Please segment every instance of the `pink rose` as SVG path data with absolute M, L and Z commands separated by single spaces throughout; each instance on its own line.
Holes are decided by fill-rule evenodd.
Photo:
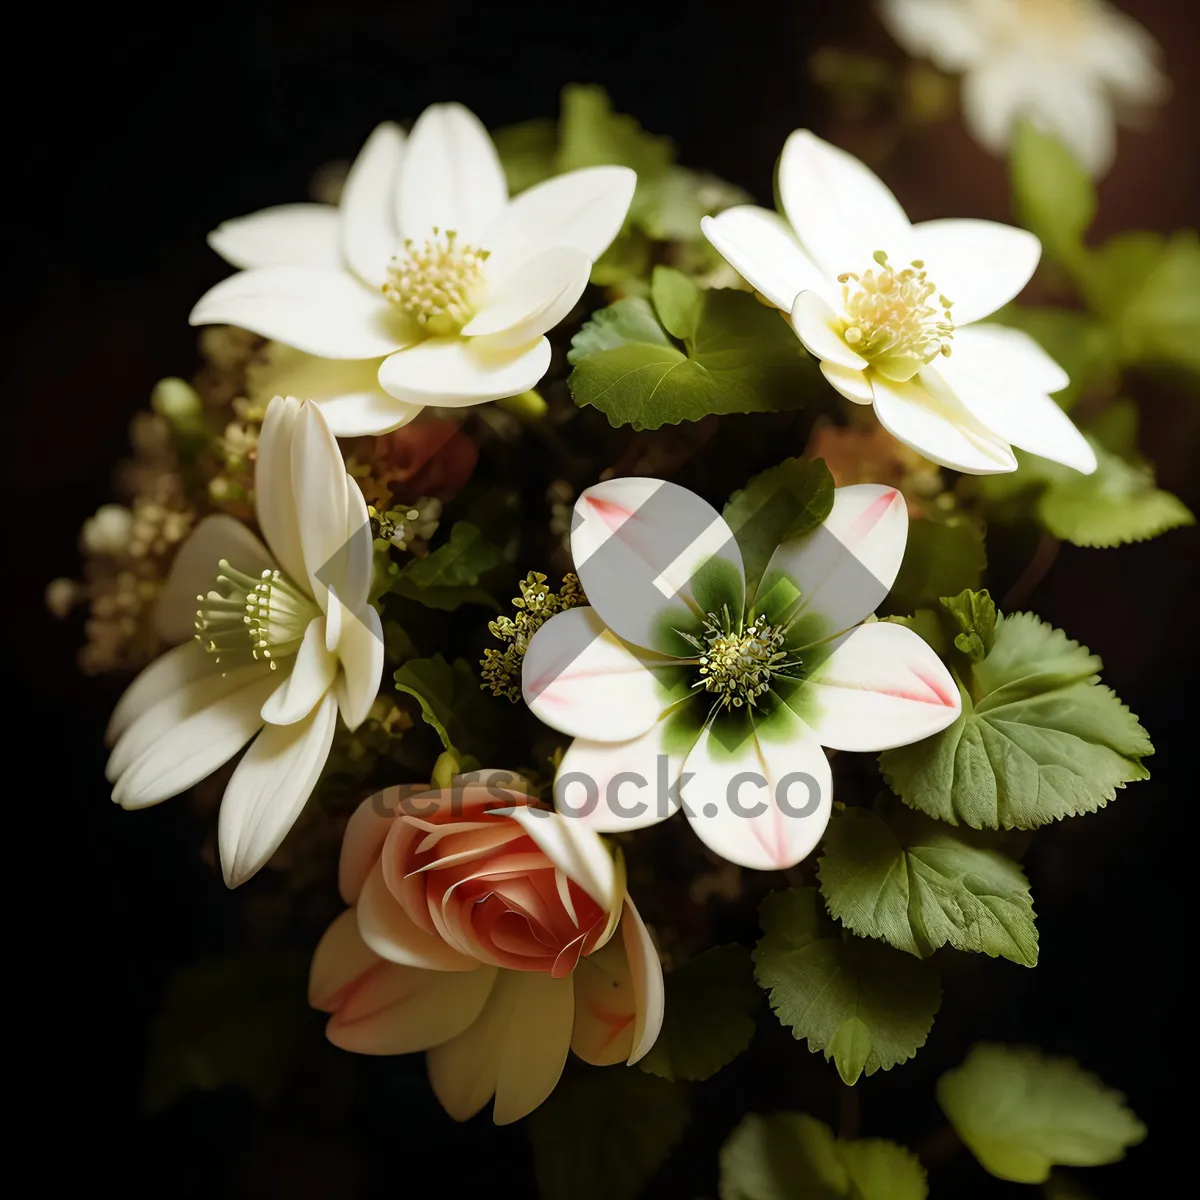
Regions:
M 658 956 L 624 886 L 624 870 L 596 834 L 523 794 L 522 781 L 508 772 L 486 771 L 458 777 L 447 790 L 390 789 L 365 800 L 347 825 L 340 862 L 340 889 L 350 908 L 331 925 L 315 951 L 310 980 L 310 1002 L 330 1014 L 326 1036 L 343 1049 L 370 1054 L 397 1054 L 427 1050 L 430 1081 L 441 1104 L 455 1119 L 467 1120 L 495 1097 L 493 1120 L 502 1125 L 526 1116 L 550 1094 L 561 1075 L 569 1049 L 593 1065 L 632 1064 L 648 1052 L 660 1031 L 664 986 Z

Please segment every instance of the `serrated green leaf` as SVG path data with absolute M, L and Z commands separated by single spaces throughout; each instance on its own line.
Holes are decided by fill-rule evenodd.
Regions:
M 636 316 L 629 308 L 620 320 L 595 315 L 573 339 L 570 360 L 575 366 L 568 381 L 575 403 L 599 408 L 614 426 L 631 425 L 636 429 L 652 429 L 717 413 L 768 411 L 797 407 L 807 360 L 798 340 L 778 313 L 758 303 L 750 293 L 730 289 L 703 292 L 703 307 L 685 351 L 657 336 L 626 339 L 622 344 L 592 351 L 602 335 L 591 327 L 600 319 L 606 328 L 606 341 Z M 640 308 L 635 319 L 642 320 L 646 311 Z
M 533 1148 L 540 1200 L 634 1200 L 683 1135 L 689 1114 L 689 1096 L 687 1088 L 625 1066 L 599 1068 L 570 1066 L 551 1095 L 526 1121 Z
M 1050 1057 L 1033 1048 L 981 1044 L 974 1047 L 962 1065 L 944 1074 L 937 1083 L 937 1100 L 957 1134 L 987 1171 L 998 1178 L 1029 1185 L 1047 1181 L 1053 1166 L 1097 1166 L 1121 1160 L 1129 1146 L 1139 1143 L 1146 1135 L 1146 1128 L 1126 1106 L 1124 1097 L 1068 1059 Z
M 604 308 L 597 310 L 572 339 L 568 360 L 574 366 L 594 355 L 630 344 L 643 344 L 673 348 L 673 344 L 659 322 L 649 301 L 640 297 L 625 297 Z
M 509 193 L 514 196 L 524 190 L 555 175 L 557 171 L 558 132 L 556 122 L 551 118 L 537 118 L 516 124 L 499 128 L 491 133 L 508 183 Z
M 1099 658 L 1031 614 L 1017 613 L 999 619 L 991 652 L 971 668 L 968 685 L 959 684 L 964 709 L 955 723 L 940 733 L 915 744 L 883 752 L 879 762 L 888 783 L 907 805 L 939 820 L 978 828 L 1031 829 L 1068 816 L 1094 811 L 1114 799 L 1117 789 L 1150 775 L 1140 759 L 1154 752 L 1147 733 L 1111 690 L 1098 684 Z
M 1033 337 L 1063 368 L 1071 380 L 1068 387 L 1055 395 L 1055 399 L 1064 410 L 1070 411 L 1081 395 L 1110 384 L 1117 372 L 1116 353 L 1111 331 L 1093 315 L 1077 310 L 1046 308 L 1030 308 L 1010 304 L 988 320 L 1019 329 Z
M 887 613 L 910 614 L 921 608 L 937 604 L 940 598 L 978 587 L 986 564 L 983 536 L 973 523 L 961 518 L 950 523 L 921 518 L 909 522 L 907 543 L 900 570 L 882 611 Z
M 915 1155 L 900 1145 L 878 1139 L 850 1141 L 835 1138 L 828 1126 L 805 1113 L 781 1112 L 768 1115 L 748 1114 L 728 1138 L 720 1153 L 719 1200 L 925 1200 L 929 1192 L 925 1172 Z
M 453 611 L 464 603 L 479 603 L 500 609 L 495 599 L 479 587 L 480 576 L 497 566 L 504 560 L 501 550 L 487 540 L 478 528 L 468 522 L 460 521 L 454 524 L 449 540 L 422 558 L 411 558 L 391 582 L 389 590 L 394 593 L 444 611 Z
M 1095 214 L 1096 200 L 1094 188 L 1088 173 L 1060 140 L 1023 119 L 1017 125 L 1012 142 L 1010 171 L 1014 195 L 1014 206 L 1021 224 L 1038 236 L 1047 255 L 1068 263 L 1078 258 L 1083 237 Z
M 686 343 L 695 336 L 704 308 L 704 294 L 700 286 L 681 272 L 665 266 L 656 266 L 651 279 L 651 298 L 658 317 L 666 331 L 674 337 Z
M 958 631 L 954 639 L 955 646 L 973 662 L 979 662 L 994 648 L 997 613 L 995 605 L 987 591 L 978 592 L 967 589 L 952 597 L 942 597 L 940 602 Z
M 754 979 L 749 951 L 740 946 L 728 945 L 710 949 L 667 975 L 664 1025 L 651 1051 L 638 1064 L 645 1070 L 671 1081 L 707 1079 L 730 1062 L 748 1046 L 756 1027 L 752 1015 L 761 998 Z
M 823 460 L 790 458 L 752 478 L 743 489 L 734 493 L 724 507 L 722 515 L 736 538 L 742 556 L 748 596 L 751 600 L 771 557 L 781 542 L 803 536 L 825 520 L 832 509 L 835 488 L 832 476 Z
M 759 910 L 763 935 L 754 954 L 757 982 L 769 992 L 772 1009 L 799 1039 L 806 1039 L 810 1050 L 833 1058 L 845 1083 L 853 1084 L 861 1075 L 890 1068 L 911 1058 L 926 1040 L 940 1002 L 940 985 L 933 967 L 876 942 L 849 937 L 839 932 L 824 915 L 815 888 L 785 890 L 768 895 Z M 856 1027 L 843 1034 L 845 1023 L 856 1020 L 866 1027 L 872 1043 L 864 1065 L 861 1052 L 861 1031 Z
M 409 660 L 394 673 L 395 688 L 418 701 L 424 721 L 434 729 L 445 749 L 462 751 L 471 749 L 475 731 L 485 729 L 491 716 L 473 670 L 465 660 L 459 658 L 452 666 L 439 654 L 430 658 Z
M 979 833 L 934 822 L 914 812 L 899 812 L 889 822 L 863 808 L 851 808 L 835 813 L 827 829 L 819 865 L 820 887 L 831 914 L 859 936 L 883 939 L 896 948 L 925 959 L 944 944 L 1033 967 L 1037 962 L 1038 939 L 1029 884 L 1019 865 L 987 844 Z
M 306 1003 L 308 954 L 286 951 L 261 951 L 201 960 L 184 967 L 169 980 L 161 1011 L 151 1026 L 142 1099 L 148 1112 L 159 1112 L 189 1091 L 241 1087 L 263 1105 L 271 1103 L 286 1083 L 288 1072 L 305 1037 L 312 1031 L 313 1015 Z

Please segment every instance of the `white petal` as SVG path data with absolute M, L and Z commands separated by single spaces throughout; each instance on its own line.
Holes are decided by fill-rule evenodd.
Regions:
M 471 971 L 479 965 L 476 961 L 461 954 L 440 937 L 417 926 L 388 889 L 384 876 L 382 863 L 377 861 L 369 874 L 358 898 L 357 912 L 360 932 L 365 942 L 373 951 L 389 961 L 416 968 L 440 971 Z
M 911 226 L 903 210 L 887 187 L 860 160 L 804 130 L 797 130 L 787 139 L 779 165 L 779 190 L 785 213 L 803 247 L 830 280 L 845 272 L 860 272 L 870 267 L 874 253 L 883 249 L 893 261 L 907 261 Z
M 829 362 L 848 371 L 861 373 L 868 365 L 868 361 L 851 349 L 843 338 L 844 323 L 817 292 L 805 291 L 797 296 L 791 311 L 791 319 L 795 332 L 808 351 L 823 362 Z
M 385 121 L 375 128 L 359 153 L 347 176 L 340 201 L 341 241 L 346 261 L 362 282 L 379 290 L 387 279 L 387 268 L 397 249 L 399 237 L 394 214 L 394 199 L 403 152 L 403 134 L 398 125 Z
M 887 622 L 871 622 L 856 628 L 811 675 L 800 693 L 803 705 L 800 714 L 823 746 L 849 751 L 874 752 L 918 741 L 944 729 L 958 717 L 961 707 L 958 689 L 942 661 L 918 635 L 904 626 Z
M 330 589 L 341 592 L 351 558 L 357 558 L 361 552 L 347 537 L 349 506 L 347 478 L 340 450 L 317 406 L 305 403 L 297 414 L 292 442 L 291 469 L 292 501 L 295 506 L 300 540 L 308 582 L 317 601 L 328 614 L 331 608 Z
M 554 247 L 528 259 L 490 292 L 480 310 L 462 330 L 462 337 L 488 337 L 490 346 L 500 349 L 510 349 L 526 345 L 562 321 L 574 307 L 586 287 L 591 269 L 591 260 L 579 250 L 569 247 Z
M 970 474 L 1005 473 L 1016 469 L 1016 460 L 1005 440 L 979 423 L 939 379 L 936 372 L 927 369 L 907 383 L 896 383 L 877 376 L 873 379 L 876 414 L 881 424 L 897 439 L 935 463 Z
M 366 719 L 379 691 L 384 661 L 384 642 L 380 616 L 370 604 L 364 604 L 357 614 L 344 614 L 341 635 L 337 644 L 337 655 L 341 662 L 342 674 L 336 683 L 336 692 L 343 720 L 352 732 Z
M 211 655 L 207 654 L 197 640 L 193 639 L 168 651 L 144 668 L 123 693 L 110 718 L 105 734 L 105 743 L 112 745 L 135 720 L 200 677 L 216 674 L 218 670 Z
M 339 222 L 337 209 L 331 205 L 303 203 L 275 206 L 243 217 L 226 221 L 208 235 L 208 245 L 232 265 L 242 270 L 280 266 L 299 266 L 338 270 L 342 267 L 338 236 Z
M 755 599 L 756 611 L 765 610 L 773 624 L 783 619 L 794 629 L 800 644 L 808 644 L 840 633 L 858 624 L 877 607 L 890 590 L 903 560 L 909 521 L 904 497 L 897 489 L 877 484 L 860 484 L 835 489 L 833 508 L 823 524 L 802 537 L 782 542 L 769 561 Z
M 536 632 L 527 649 L 522 666 L 522 689 L 525 702 L 538 718 L 563 733 L 604 741 L 621 742 L 641 735 L 653 726 L 670 702 L 669 694 L 656 678 L 654 668 L 666 665 L 657 656 L 636 649 L 619 640 L 605 625 L 594 608 L 584 606 L 556 614 Z
M 689 821 L 702 842 L 722 857 L 741 866 L 761 870 L 782 870 L 797 864 L 813 850 L 823 833 L 831 812 L 832 782 L 828 761 L 813 732 L 782 705 L 771 717 L 772 741 L 751 732 L 740 745 L 729 745 L 719 722 L 702 737 L 687 759 L 683 795 Z
M 651 826 L 669 817 L 679 808 L 680 800 L 675 785 L 695 739 L 669 719 L 657 722 L 641 737 L 618 743 L 576 738 L 567 749 L 556 775 L 555 806 L 577 823 L 601 833 L 624 832 Z
M 155 628 L 166 641 L 177 642 L 194 637 L 198 598 L 212 589 L 218 575 L 220 560 L 225 559 L 236 569 L 254 577 L 277 566 L 268 550 L 243 523 L 224 513 L 203 518 L 177 552 L 167 579 L 155 603 Z
M 400 175 L 398 194 L 398 218 L 402 235 L 423 242 L 431 236 L 433 228 L 456 232 L 463 241 L 479 244 L 484 232 L 507 204 L 507 184 L 493 143 L 479 119 L 461 104 L 434 104 L 424 111 L 413 126 Z
M 694 657 L 694 650 L 673 631 L 728 606 L 731 615 L 742 612 L 745 586 L 741 554 L 730 527 L 715 509 L 695 493 L 674 483 L 643 477 L 624 477 L 587 487 L 575 504 L 570 540 L 575 569 L 591 604 L 607 626 L 626 642 L 676 656 Z
M 487 229 L 482 244 L 492 253 L 488 261 L 489 278 L 500 280 L 546 248 L 563 247 L 576 249 L 592 262 L 600 257 L 621 229 L 636 185 L 636 173 L 624 166 L 598 166 L 567 172 L 533 186 L 514 198 Z
M 621 923 L 622 942 L 629 962 L 637 1016 L 632 1047 L 626 1063 L 633 1065 L 648 1053 L 660 1034 L 664 1013 L 665 991 L 661 965 L 657 951 L 632 900 L 627 897 Z
M 255 504 L 258 521 L 270 550 L 290 579 L 306 590 L 309 586 L 299 532 L 298 518 L 293 495 L 292 470 L 292 446 L 300 405 L 294 398 L 278 396 L 268 404 L 257 446 L 255 473 Z
M 797 294 L 807 289 L 824 295 L 834 291 L 822 273 L 804 252 L 786 221 L 774 212 L 751 205 L 741 205 L 729 209 L 714 217 L 706 216 L 701 220 L 701 228 L 708 241 L 755 289 L 782 311 L 791 312 Z
M 344 992 L 358 981 L 361 977 L 383 962 L 362 940 L 358 930 L 355 910 L 351 907 L 344 910 L 328 927 L 316 947 L 310 969 L 308 991 L 308 999 L 311 1006 L 321 1011 L 330 1012 L 336 1008 Z
M 971 134 L 984 148 L 997 155 L 1003 155 L 1007 150 L 1015 123 L 1022 110 L 1027 108 L 1029 92 L 1029 64 L 1019 51 L 1011 51 L 985 60 L 964 76 L 961 99 L 964 123 Z
M 915 258 L 924 261 L 929 280 L 952 302 L 951 317 L 956 326 L 963 326 L 989 315 L 1007 303 L 1023 289 L 1037 267 L 1041 252 L 1040 241 L 1026 230 L 989 221 L 970 219 L 942 219 L 919 223 L 913 227 Z
M 412 404 L 390 396 L 379 388 L 316 401 L 334 436 L 341 438 L 374 436 L 390 432 L 409 423 L 423 411 L 424 405 Z M 374 373 L 377 380 L 377 369 Z
M 153 707 L 132 724 L 114 748 L 113 755 L 122 763 L 137 749 L 146 746 L 121 772 L 113 791 L 113 801 L 128 809 L 146 807 L 183 792 L 233 757 L 262 725 L 261 706 L 278 682 L 259 665 L 228 673 L 229 677 L 209 676 L 194 681 L 182 691 Z
M 310 621 L 290 672 L 263 705 L 262 714 L 264 721 L 274 725 L 291 725 L 303 720 L 323 698 L 332 685 L 338 669 L 338 658 L 325 648 L 324 621 L 318 618 Z
M 830 384 L 842 395 L 853 402 L 861 404 L 869 404 L 873 402 L 874 394 L 869 377 L 863 371 L 842 367 L 827 361 L 822 361 L 819 365 L 822 373 Z
M 1070 77 L 1044 81 L 1034 115 L 1034 121 L 1056 133 L 1093 176 L 1102 176 L 1111 166 L 1116 152 L 1116 123 L 1111 103 L 1098 83 L 1082 72 Z
M 497 1125 L 509 1124 L 532 1112 L 550 1095 L 562 1072 L 570 1045 L 574 1015 L 574 991 L 572 978 L 553 979 L 548 973 L 500 971 L 481 1017 L 462 1035 L 429 1051 L 427 1061 L 432 1087 L 444 1109 L 456 1120 L 468 1120 L 495 1096 L 493 1119 Z
M 450 407 L 467 406 L 519 394 L 535 387 L 549 369 L 551 354 L 550 343 L 543 337 L 530 345 L 508 350 L 489 349 L 486 345 L 457 338 L 431 338 L 384 360 L 379 372 L 379 382 L 387 393 L 410 404 Z
M 332 695 L 327 695 L 304 720 L 286 726 L 266 724 L 239 763 L 224 793 L 218 823 L 218 839 L 223 873 L 227 887 L 237 887 L 264 866 L 283 842 L 314 788 L 327 761 L 336 723 L 336 705 Z
M 957 0 L 881 0 L 880 14 L 887 28 L 908 53 L 917 57 L 928 57 L 944 71 L 955 72 L 963 70 L 987 53 L 989 45 L 986 21 L 979 19 L 982 11 L 979 5 L 965 4 Z
M 195 305 L 188 319 L 192 325 L 231 324 L 321 357 L 345 359 L 379 358 L 412 342 L 418 334 L 396 307 L 345 272 L 306 267 L 268 267 L 236 274 L 216 285 Z
M 945 366 L 954 369 L 964 362 L 968 363 L 973 374 L 991 375 L 997 379 L 1004 378 L 1004 386 L 1050 394 L 1064 390 L 1071 383 L 1068 374 L 1031 336 L 1023 331 L 1000 325 L 981 324 L 956 332 L 953 352 L 950 358 L 935 362 L 935 370 L 945 377 Z

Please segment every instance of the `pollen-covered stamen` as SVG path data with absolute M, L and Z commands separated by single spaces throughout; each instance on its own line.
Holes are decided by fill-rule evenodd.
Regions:
M 764 614 L 737 630 L 726 606 L 720 614 L 710 613 L 706 617 L 701 638 L 684 635 L 699 651 L 699 677 L 692 685 L 693 689 L 702 689 L 714 696 L 717 708 L 753 708 L 770 689 L 773 679 L 801 665 L 799 658 L 790 658 L 784 646 L 785 630 L 780 626 L 769 625 Z
M 412 317 L 432 336 L 453 336 L 473 317 L 485 280 L 485 266 L 489 251 L 459 242 L 455 231 L 442 232 L 434 226 L 431 238 L 419 246 L 412 238 L 404 240 L 404 253 L 393 259 L 388 269 L 388 279 L 383 286 L 385 296 Z
M 916 260 L 901 270 L 894 269 L 884 251 L 877 251 L 874 256 L 878 269 L 872 268 L 860 275 L 852 273 L 839 274 L 846 317 L 844 336 L 847 345 L 890 377 L 900 380 L 908 379 L 939 354 L 949 356 L 955 327 L 951 315 L 951 303 L 927 277 L 924 261 Z
M 199 606 L 195 618 L 195 637 L 218 663 L 251 659 L 266 662 L 271 670 L 277 670 L 277 661 L 297 652 L 308 625 L 321 612 L 315 603 L 279 570 L 264 570 L 258 578 L 241 572 L 222 559 L 214 588 L 205 595 L 196 596 Z

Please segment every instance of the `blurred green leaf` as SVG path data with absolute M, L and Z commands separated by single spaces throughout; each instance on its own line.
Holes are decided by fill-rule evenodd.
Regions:
M 493 131 L 492 136 L 507 178 L 510 195 L 515 195 L 557 173 L 558 133 L 554 118 L 537 118 L 517 124 L 503 127 Z
M 1093 184 L 1087 172 L 1060 140 L 1023 119 L 1017 125 L 1012 142 L 1010 172 L 1018 221 L 1041 239 L 1045 254 L 1069 265 L 1078 259 L 1083 246 L 1083 237 L 1095 216 L 1096 200 Z
M 910 521 L 904 557 L 895 582 L 881 612 L 907 614 L 936 604 L 940 598 L 978 587 L 986 564 L 983 536 L 974 524 L 962 517 L 950 522 L 923 518 Z

